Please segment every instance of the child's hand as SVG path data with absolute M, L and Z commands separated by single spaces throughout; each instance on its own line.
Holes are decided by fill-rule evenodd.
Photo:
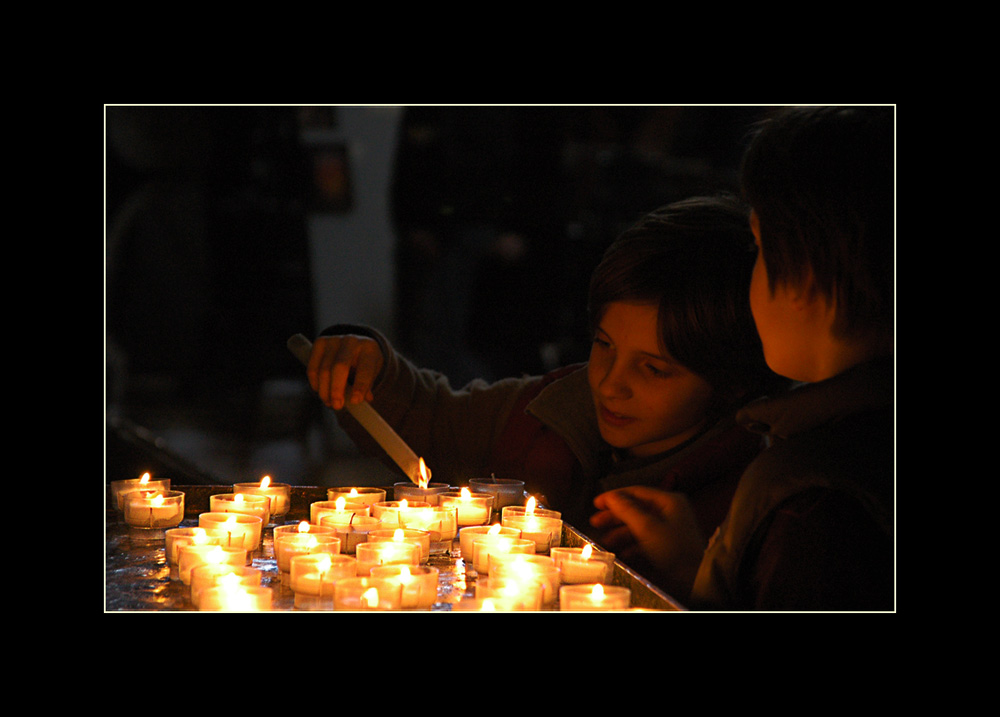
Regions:
M 311 387 L 328 407 L 339 410 L 348 402 L 355 404 L 373 400 L 372 387 L 385 363 L 378 342 L 368 337 L 353 335 L 319 337 L 314 343 L 308 365 L 307 373 Z
M 656 574 L 649 576 L 668 590 L 675 598 L 683 600 L 688 596 L 707 545 L 687 496 L 644 486 L 634 486 L 606 492 L 596 497 L 594 502 L 599 511 L 590 519 L 593 526 L 609 531 L 602 543 L 610 550 L 621 553 L 627 563 L 628 551 L 638 549 L 651 565 Z

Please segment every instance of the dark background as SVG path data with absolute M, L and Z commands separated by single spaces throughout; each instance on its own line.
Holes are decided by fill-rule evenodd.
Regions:
M 178 482 L 255 480 L 261 472 L 279 472 L 275 479 L 296 484 L 347 484 L 358 480 L 356 459 L 304 385 L 303 373 L 284 347 L 289 334 L 359 317 L 327 316 L 326 267 L 314 265 L 312 248 L 319 242 L 336 242 L 364 260 L 370 237 L 358 235 L 317 236 L 318 220 L 366 211 L 365 157 L 348 135 L 338 136 L 349 107 L 229 106 L 106 106 L 105 111 L 105 353 L 106 481 L 130 476 L 144 468 L 182 473 Z M 477 376 L 489 379 L 538 372 L 587 358 L 585 301 L 588 278 L 607 244 L 638 217 L 662 204 L 696 194 L 737 189 L 736 176 L 746 130 L 772 108 L 745 106 L 414 106 L 399 109 L 385 141 L 393 150 L 383 201 L 392 259 L 372 258 L 391 279 L 390 315 L 380 327 L 415 363 L 444 372 L 456 387 Z M 318 144 L 307 139 L 318 127 L 336 140 Z

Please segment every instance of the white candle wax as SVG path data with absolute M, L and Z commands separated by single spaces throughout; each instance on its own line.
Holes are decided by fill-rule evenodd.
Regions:
M 471 562 L 474 558 L 474 552 L 473 543 L 475 539 L 491 532 L 497 534 L 515 538 L 519 537 L 519 533 L 516 529 L 510 528 L 505 528 L 497 523 L 492 526 L 483 525 L 481 526 L 471 526 L 461 527 L 459 531 L 459 537 L 460 549 L 462 557 L 466 562 Z
M 228 564 L 205 563 L 196 566 L 190 571 L 191 602 L 195 607 L 199 606 L 201 594 L 205 589 L 217 586 L 224 580 L 231 580 L 245 587 L 257 587 L 261 585 L 262 573 L 260 569 L 248 566 L 240 566 Z M 224 576 L 235 576 L 230 579 Z
M 555 547 L 549 552 L 560 572 L 562 584 L 599 583 L 606 583 L 611 582 L 613 575 L 615 554 L 606 551 L 596 550 L 592 546 L 578 547 Z
M 137 490 L 125 494 L 124 501 L 124 520 L 130 527 L 148 529 L 162 529 L 176 527 L 184 520 L 184 493 L 177 491 L 155 491 Z
M 630 605 L 631 594 L 629 589 L 621 586 L 597 584 L 586 584 L 564 585 L 560 588 L 560 611 L 601 611 L 627 609 Z
M 388 565 L 372 567 L 370 576 L 400 583 L 400 608 L 405 609 L 430 609 L 436 601 L 439 581 L 439 570 L 431 566 Z
M 199 514 L 199 527 L 216 529 L 225 532 L 227 536 L 223 543 L 230 547 L 239 547 L 249 551 L 257 550 L 261 543 L 263 522 L 259 516 L 237 513 L 228 513 L 211 512 Z
M 179 577 L 185 585 L 190 585 L 191 570 L 201 564 L 212 563 L 218 564 L 225 563 L 243 566 L 247 564 L 247 551 L 242 548 L 235 548 L 216 545 L 188 545 L 180 548 L 178 560 L 178 569 Z
M 259 483 L 238 483 L 234 485 L 234 493 L 248 494 L 266 496 L 269 501 L 268 512 L 272 519 L 284 517 L 290 511 L 291 497 L 291 488 L 289 484 L 266 481 Z
M 386 498 L 386 493 L 385 489 L 374 487 L 339 487 L 335 488 L 328 488 L 327 493 L 327 500 L 334 503 L 338 498 L 344 498 L 346 502 L 371 506 L 375 503 L 384 501 Z
M 199 527 L 170 528 L 165 534 L 165 553 L 169 565 L 176 566 L 178 562 L 178 556 L 180 547 L 193 544 L 217 544 L 221 545 L 226 538 L 226 534 L 222 531 Z
M 393 541 L 380 542 L 366 542 L 358 545 L 356 549 L 357 567 L 357 576 L 369 576 L 372 567 L 383 565 L 402 564 L 417 566 L 420 562 L 421 550 L 419 546 L 408 542 Z
M 439 495 L 439 505 L 446 506 L 454 506 L 457 510 L 457 523 L 459 527 L 486 524 L 490 520 L 494 497 L 488 494 L 474 494 L 464 488 L 460 494 L 444 493 Z

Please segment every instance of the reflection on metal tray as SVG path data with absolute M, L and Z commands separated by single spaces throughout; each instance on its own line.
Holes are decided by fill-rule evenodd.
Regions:
M 190 601 L 187 587 L 173 575 L 165 557 L 162 541 L 146 545 L 133 542 L 109 495 L 106 508 L 106 556 L 105 611 L 195 611 Z M 451 553 L 431 556 L 429 564 L 440 570 L 438 598 L 431 611 L 449 611 L 455 602 L 474 595 L 476 574 L 462 559 L 456 541 Z M 616 560 L 613 584 L 626 586 L 632 590 L 632 607 L 661 611 L 684 610 L 681 605 L 622 563 Z M 294 595 L 282 581 L 274 558 L 272 530 L 265 531 L 262 549 L 252 555 L 252 565 L 262 571 L 262 584 L 273 588 L 272 610 L 293 611 Z M 228 491 L 223 485 L 172 486 L 185 493 L 185 519 L 181 526 L 196 526 L 198 515 L 209 510 L 210 496 Z M 310 503 L 327 499 L 326 487 L 292 486 L 291 509 L 285 521 L 292 522 L 308 518 Z M 564 524 L 562 537 L 563 545 L 574 547 L 583 545 L 586 540 L 576 529 Z

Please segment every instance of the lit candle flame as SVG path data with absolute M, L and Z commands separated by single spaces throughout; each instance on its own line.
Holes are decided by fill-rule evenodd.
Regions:
M 260 488 L 262 489 L 267 488 L 270 484 L 271 480 L 270 476 L 265 475 L 262 479 L 260 484 Z
M 150 500 L 153 507 L 159 507 L 163 505 L 165 500 L 163 494 L 158 494 Z
M 487 532 L 488 535 L 497 535 L 500 533 L 502 526 L 498 523 L 492 526 Z
M 536 505 L 536 500 L 533 496 L 528 499 L 526 504 L 525 511 L 525 515 L 529 516 L 533 515 Z
M 357 497 L 360 495 L 359 494 L 356 487 L 352 487 L 349 494 L 352 497 Z
M 139 481 L 141 485 L 147 484 L 150 480 L 152 475 L 148 472 L 142 474 Z
M 485 598 L 481 605 L 481 611 L 496 612 L 496 608 L 495 604 L 493 600 L 489 598 Z
M 408 507 L 408 503 L 406 499 L 404 497 L 399 503 L 399 508 L 404 509 Z
M 393 540 L 397 542 L 401 542 L 404 540 L 405 536 L 403 529 L 397 528 L 394 532 L 393 536 Z
M 409 584 L 412 580 L 412 575 L 408 567 L 409 566 L 401 566 L 399 577 L 400 582 L 405 585 Z
M 345 497 L 341 496 L 335 500 L 335 507 L 337 511 L 343 511 L 346 505 L 346 501 Z
M 297 528 L 297 532 L 302 533 L 306 533 L 310 531 L 310 524 L 304 520 L 299 523 Z
M 235 503 L 241 503 L 245 500 L 242 493 L 238 493 L 234 495 L 234 499 L 233 499 Z
M 427 467 L 422 456 L 419 460 L 419 470 L 418 487 L 425 490 L 428 486 L 430 481 L 430 473 Z
M 378 591 L 373 586 L 363 593 L 361 598 L 363 603 L 369 608 L 374 608 L 378 606 L 379 600 Z
M 588 543 L 583 548 L 581 552 L 581 558 L 586 561 L 590 559 L 593 551 L 592 545 Z
M 332 560 L 327 553 L 322 553 L 318 559 L 317 557 L 316 567 L 320 573 L 326 573 L 331 569 L 332 565 Z
M 193 529 L 192 538 L 192 543 L 197 544 L 204 544 L 208 539 L 207 532 L 203 528 L 197 527 Z
M 461 498 L 463 501 L 467 501 L 471 499 L 471 493 L 468 487 L 462 487 L 461 492 Z
M 594 586 L 591 592 L 591 599 L 595 601 L 600 601 L 604 600 L 605 595 L 603 585 L 597 582 Z

